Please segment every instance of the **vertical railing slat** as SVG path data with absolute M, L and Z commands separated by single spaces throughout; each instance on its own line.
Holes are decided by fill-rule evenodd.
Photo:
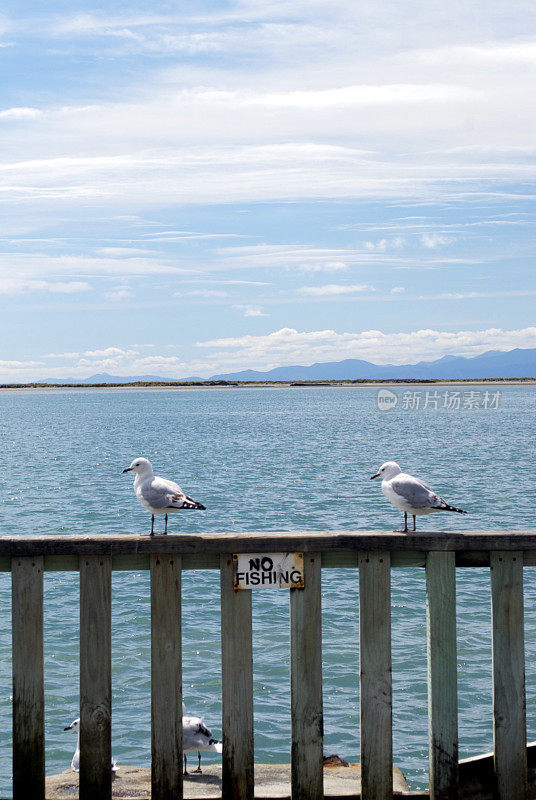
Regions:
M 222 721 L 223 743 L 222 772 L 222 800 L 253 800 L 254 790 L 253 686 L 252 627 L 252 599 L 250 590 L 233 590 L 233 562 L 231 554 L 222 554 L 220 558 L 221 592 L 222 685 Z
M 11 564 L 12 569 L 13 693 L 13 792 L 14 800 L 44 800 L 45 794 L 44 698 L 43 617 L 43 556 L 13 558 Z
M 322 800 L 324 796 L 323 785 L 323 722 L 322 699 L 322 652 L 321 597 L 321 553 L 304 553 L 304 589 L 290 589 L 290 618 L 291 716 L 292 744 L 291 748 L 292 800 Z
M 498 786 L 499 800 L 524 800 L 527 794 L 526 711 L 525 686 L 523 583 L 523 553 L 516 551 L 494 551 L 490 555 L 492 609 L 493 686 L 494 724 L 494 757 Z
M 361 728 L 362 800 L 392 800 L 393 792 L 392 763 L 392 682 L 391 649 L 390 578 L 390 554 L 386 552 L 361 552 L 359 557 L 360 636 Z
M 182 713 L 181 606 L 180 595 L 181 573 L 181 556 L 176 556 L 152 554 L 150 559 L 151 581 L 151 745 L 152 755 L 151 800 L 182 800 Z
M 109 800 L 111 796 L 111 556 L 80 556 L 80 771 L 79 794 L 80 800 Z
M 455 553 L 431 551 L 427 553 L 426 567 L 427 648 L 428 660 L 429 767 L 430 800 L 456 800 L 458 796 L 458 731 L 457 708 L 457 670 Z

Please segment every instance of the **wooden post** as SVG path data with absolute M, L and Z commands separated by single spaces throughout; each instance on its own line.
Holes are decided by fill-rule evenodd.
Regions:
M 380 552 L 360 552 L 359 558 L 360 639 L 361 727 L 362 800 L 392 800 L 393 792 L 392 761 L 392 682 L 391 649 L 390 578 L 390 553 Z
M 429 779 L 431 800 L 458 800 L 458 754 L 456 618 L 455 552 L 429 551 L 427 555 L 426 566 L 427 646 L 428 658 L 428 705 L 429 727 Z
M 44 684 L 43 629 L 43 556 L 12 558 L 12 602 L 13 656 L 12 660 L 13 678 L 13 792 L 14 800 L 44 800 L 45 792 Z
M 305 589 L 290 589 L 290 644 L 292 744 L 291 748 L 292 800 L 323 800 L 323 723 L 322 692 L 321 557 L 320 553 L 304 553 L 304 571 Z
M 524 638 L 523 583 L 523 553 L 519 551 L 493 551 L 490 558 L 491 574 L 493 669 L 494 740 L 494 758 L 499 800 L 524 800 L 527 795 L 526 718 Z
M 80 557 L 80 769 L 79 792 L 80 800 L 110 800 L 111 796 L 111 555 L 96 556 L 92 555 Z
M 181 607 L 180 589 L 181 579 L 181 556 L 152 555 L 150 559 L 151 581 L 151 747 L 152 751 L 151 788 L 151 800 L 182 800 L 182 710 Z
M 223 743 L 222 770 L 222 800 L 253 800 L 254 792 L 253 684 L 252 629 L 252 599 L 250 590 L 233 590 L 233 562 L 231 554 L 222 554 L 220 558 L 221 592 L 222 685 L 222 721 Z

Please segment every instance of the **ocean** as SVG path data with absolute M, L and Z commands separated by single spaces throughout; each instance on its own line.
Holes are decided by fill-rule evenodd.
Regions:
M 151 517 L 134 498 L 131 475 L 121 472 L 137 456 L 149 457 L 157 474 L 174 479 L 208 510 L 171 516 L 170 533 L 392 529 L 399 527 L 403 517 L 382 495 L 378 481 L 369 481 L 383 461 L 396 459 L 404 470 L 424 479 L 449 502 L 468 511 L 468 515 L 434 515 L 416 520 L 418 529 L 435 531 L 536 529 L 534 493 L 534 430 L 536 386 L 416 386 L 391 386 L 397 403 L 378 408 L 378 388 L 217 388 L 211 389 L 25 390 L 0 392 L 0 435 L 3 468 L 0 474 L 0 535 L 149 533 Z M 120 764 L 150 764 L 150 684 L 149 575 L 145 572 L 113 574 L 113 754 Z M 424 570 L 410 568 L 393 570 L 392 595 L 394 715 L 394 763 L 403 770 L 413 790 L 427 786 L 427 703 Z M 335 753 L 349 761 L 359 761 L 358 570 L 323 570 L 323 654 L 325 754 Z M 72 573 L 46 573 L 45 578 L 45 663 L 47 775 L 69 768 L 76 738 L 62 729 L 78 715 L 78 576 Z M 288 593 L 265 588 L 253 593 L 254 640 L 255 759 L 259 764 L 290 761 L 289 635 Z M 459 716 L 461 758 L 492 750 L 491 659 L 489 569 L 457 569 Z M 183 693 L 188 712 L 202 716 L 217 738 L 221 733 L 221 707 L 219 577 L 216 571 L 188 571 L 183 574 Z M 0 795 L 11 792 L 11 576 L 0 572 Z M 525 568 L 527 703 L 528 739 L 536 739 L 536 614 L 536 569 Z M 203 754 L 203 763 L 216 759 L 212 754 Z

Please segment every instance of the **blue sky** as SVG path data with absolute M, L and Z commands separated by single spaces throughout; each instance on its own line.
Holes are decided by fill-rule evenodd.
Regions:
M 0 18 L 0 381 L 25 381 L 45 377 L 84 377 L 103 371 L 118 375 L 207 376 L 217 372 L 356 357 L 380 363 L 404 363 L 451 354 L 475 355 L 486 350 L 536 346 L 534 255 L 534 166 L 536 34 L 533 3 L 448 3 L 314 1 L 199 3 L 59 3 L 4 3 Z

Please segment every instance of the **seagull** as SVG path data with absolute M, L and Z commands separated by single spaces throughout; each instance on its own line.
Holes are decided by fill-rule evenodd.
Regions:
M 154 536 L 154 515 L 159 514 L 165 514 L 165 527 L 164 534 L 167 534 L 168 513 L 184 510 L 205 510 L 205 506 L 188 497 L 177 484 L 169 480 L 155 476 L 150 462 L 145 458 L 140 457 L 133 460 L 130 466 L 123 470 L 123 474 L 133 470 L 136 474 L 134 481 L 134 489 L 139 502 L 152 513 L 151 536 Z
M 212 732 L 205 726 L 203 718 L 187 716 L 184 702 L 182 705 L 183 716 L 182 720 L 183 740 L 184 768 L 184 775 L 188 775 L 186 752 L 198 752 L 198 766 L 193 773 L 201 773 L 201 751 L 210 751 L 222 753 L 222 742 L 212 738 Z
M 77 718 L 69 725 L 64 728 L 65 731 L 70 730 L 77 730 L 77 742 L 75 751 L 71 763 L 71 767 L 72 771 L 79 772 L 80 754 L 80 718 Z M 111 768 L 112 772 L 116 773 L 119 769 L 116 761 L 112 758 Z
M 413 532 L 416 531 L 416 516 L 445 511 L 466 514 L 467 512 L 449 504 L 426 484 L 419 479 L 401 471 L 400 467 L 396 462 L 388 461 L 383 464 L 375 475 L 371 476 L 371 479 L 382 477 L 381 489 L 384 494 L 394 506 L 404 511 L 404 530 L 399 532 L 408 533 L 407 518 L 409 512 L 413 517 Z

